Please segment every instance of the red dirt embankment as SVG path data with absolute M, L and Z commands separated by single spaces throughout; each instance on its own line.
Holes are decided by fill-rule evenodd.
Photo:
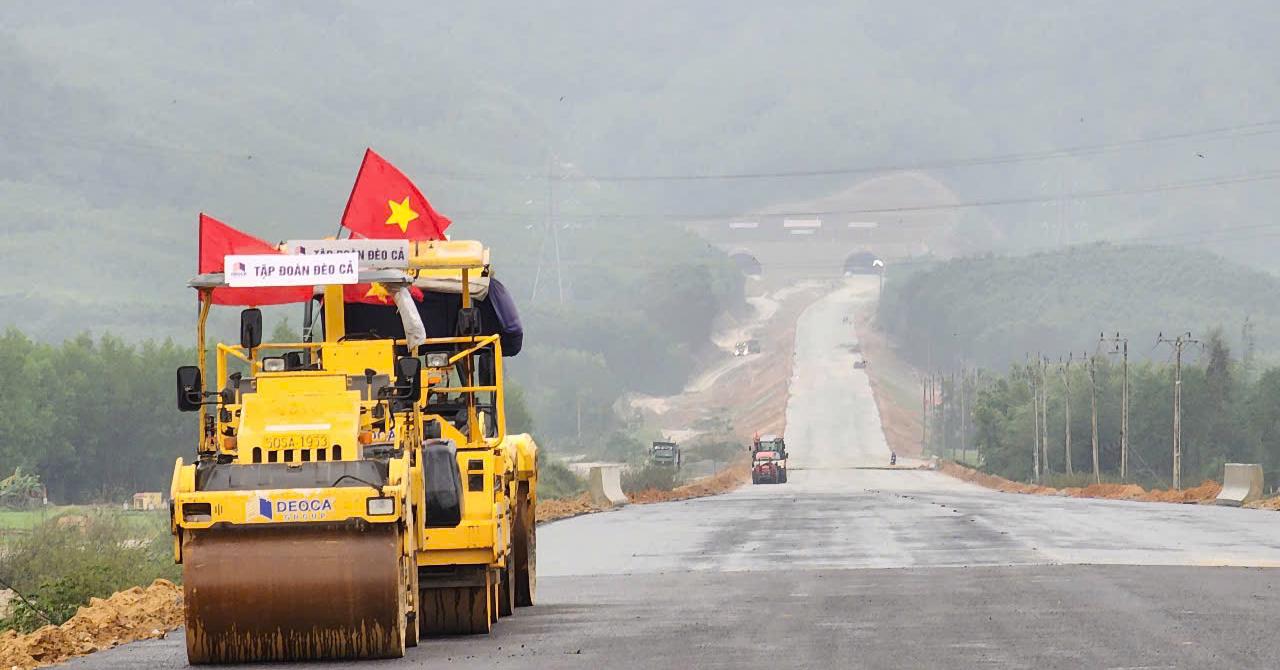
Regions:
M 1094 484 L 1084 487 L 1057 488 L 1017 482 L 983 472 L 949 461 L 940 463 L 940 471 L 953 477 L 999 491 L 1038 495 L 1050 495 L 1083 498 L 1098 498 L 1155 502 L 1198 503 L 1211 503 L 1221 490 L 1221 484 L 1212 480 L 1206 480 L 1196 487 L 1179 490 L 1147 490 L 1137 484 L 1118 484 L 1114 483 Z
M 60 626 L 48 625 L 24 635 L 11 631 L 0 632 L 0 668 L 28 670 L 61 662 L 73 657 L 143 639 L 162 638 L 166 632 L 181 625 L 183 619 L 182 588 L 167 580 L 159 579 L 146 588 L 137 587 L 119 592 L 106 599 L 93 598 L 70 619 Z
M 668 491 L 649 489 L 628 494 L 629 501 L 633 504 L 646 504 L 676 501 L 721 494 L 734 490 L 750 479 L 750 467 L 748 461 L 741 459 L 732 463 L 715 475 L 699 479 Z M 586 493 L 574 498 L 538 501 L 538 522 L 543 523 L 607 510 L 594 504 Z
M 631 503 L 643 504 L 675 501 L 721 494 L 736 489 L 750 479 L 750 464 L 744 458 L 734 462 L 718 473 L 675 488 L 670 491 L 651 489 L 628 494 Z

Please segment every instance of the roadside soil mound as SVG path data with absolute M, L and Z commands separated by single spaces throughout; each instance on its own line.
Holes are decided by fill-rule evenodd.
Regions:
M 1267 497 L 1244 504 L 1243 506 L 1247 508 L 1273 510 L 1280 510 L 1280 495 Z
M 740 459 L 731 464 L 717 474 L 699 479 L 668 491 L 649 489 L 626 494 L 631 504 L 647 504 L 676 501 L 721 494 L 734 490 L 750 479 L 750 465 L 746 460 Z M 609 510 L 594 504 L 587 493 L 574 498 L 551 500 L 539 500 L 538 505 L 538 520 L 539 524 L 596 512 Z
M 588 493 L 584 493 L 574 498 L 539 500 L 537 504 L 537 520 L 539 524 L 572 517 L 601 510 L 593 504 Z
M 939 466 L 940 471 L 958 479 L 974 483 L 984 487 L 1005 492 L 1030 494 L 1051 495 L 1056 495 L 1060 492 L 1054 488 L 1012 481 L 1001 477 L 983 472 L 949 461 L 942 461 Z
M 1221 490 L 1221 484 L 1212 480 L 1206 480 L 1196 487 L 1180 490 L 1156 490 L 1150 491 L 1137 499 L 1142 501 L 1188 503 L 1206 503 L 1211 502 L 1217 497 Z
M 143 639 L 162 638 L 166 632 L 181 625 L 183 617 L 182 588 L 169 581 L 158 579 L 146 588 L 137 587 L 119 592 L 106 599 L 94 598 L 61 626 L 48 625 L 24 635 L 11 631 L 0 632 L 0 668 L 27 670 L 61 662 L 69 658 Z
M 984 487 L 1005 492 L 1039 495 L 1049 495 L 1085 498 L 1097 498 L 1154 502 L 1191 503 L 1210 503 L 1216 498 L 1222 486 L 1214 480 L 1206 480 L 1196 487 L 1179 490 L 1147 490 L 1136 484 L 1105 483 L 1079 487 L 1056 488 L 1012 481 L 998 476 L 983 472 L 949 461 L 945 461 L 940 464 L 939 470 L 955 478 L 974 483 Z M 1279 501 L 1276 508 L 1280 508 Z
M 631 503 L 642 504 L 676 501 L 721 494 L 736 489 L 750 479 L 750 464 L 744 460 L 738 460 L 716 474 L 675 488 L 669 491 L 650 489 L 628 494 Z

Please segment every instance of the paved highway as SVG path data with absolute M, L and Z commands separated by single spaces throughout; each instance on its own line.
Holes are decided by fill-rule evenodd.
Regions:
M 746 487 L 728 495 L 675 503 L 638 506 L 554 523 L 539 529 L 540 605 L 501 622 L 492 636 L 426 641 L 402 660 L 372 664 L 368 667 L 533 668 L 1115 668 L 1280 668 L 1280 646 L 1273 633 L 1280 606 L 1280 553 L 1280 517 L 1271 512 L 1198 506 L 1026 496 L 992 492 L 931 472 L 857 469 L 886 464 L 888 454 L 866 376 L 852 367 L 854 337 L 843 317 L 867 306 L 875 284 L 854 278 L 803 313 L 799 326 L 787 435 L 794 470 L 787 485 Z M 163 640 L 134 644 L 67 663 L 74 668 L 181 667 L 186 663 L 180 631 Z

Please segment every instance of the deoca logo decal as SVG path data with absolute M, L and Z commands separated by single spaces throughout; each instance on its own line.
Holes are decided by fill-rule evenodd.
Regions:
M 268 520 L 273 520 L 273 513 L 274 507 L 271 500 L 257 496 L 246 501 L 245 508 L 245 514 L 246 520 L 254 520 L 260 518 L 264 518 Z
M 261 497 L 255 497 L 246 502 L 246 520 L 266 519 L 272 521 L 300 521 L 325 519 L 333 509 L 333 498 L 310 498 L 275 500 Z
M 317 520 L 327 518 L 329 512 L 333 511 L 333 498 L 305 498 L 303 499 L 275 500 L 273 510 L 275 519 L 284 521 Z

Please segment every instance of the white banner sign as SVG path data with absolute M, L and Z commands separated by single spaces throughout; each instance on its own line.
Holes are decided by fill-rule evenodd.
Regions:
M 227 285 L 233 287 L 300 286 L 332 284 L 358 284 L 358 255 L 352 251 L 325 255 L 320 257 L 276 254 L 250 255 L 226 255 L 224 263 L 224 276 Z
M 402 239 L 347 239 L 345 240 L 291 240 L 286 243 L 290 253 L 301 255 L 317 255 L 353 252 L 358 254 L 360 267 L 364 269 L 408 269 L 409 241 Z

